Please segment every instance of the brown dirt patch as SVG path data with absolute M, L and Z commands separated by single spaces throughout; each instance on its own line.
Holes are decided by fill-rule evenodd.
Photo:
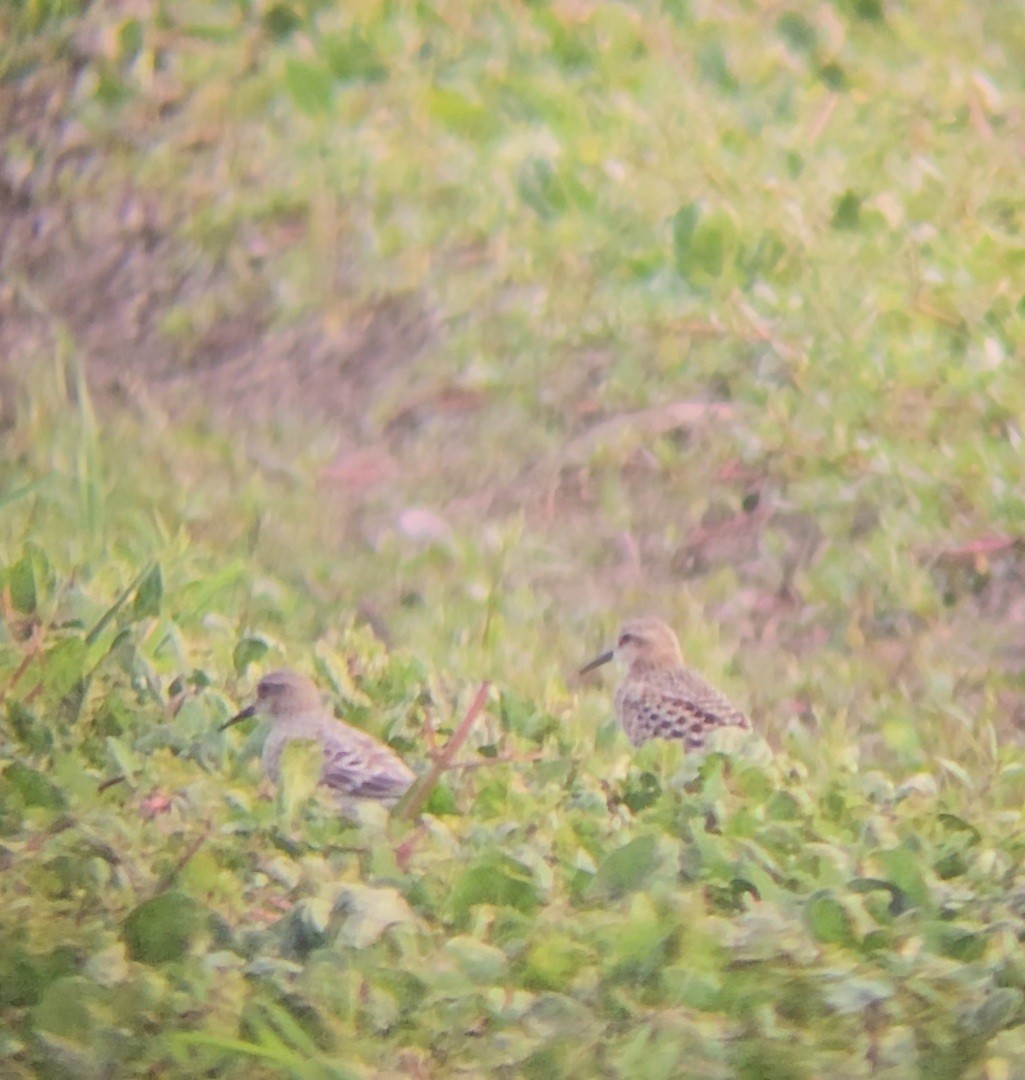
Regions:
M 111 181 L 101 153 L 78 143 L 68 117 L 76 65 L 51 63 L 0 89 L 0 117 L 6 145 L 0 178 L 0 370 L 7 379 L 31 377 L 33 367 L 63 336 L 82 359 L 90 389 L 102 407 L 142 393 L 174 417 L 201 406 L 217 415 L 314 417 L 356 431 L 364 430 L 368 407 L 384 386 L 415 363 L 432 336 L 432 320 L 422 300 L 411 294 L 386 296 L 350 308 L 344 322 L 331 326 L 316 313 L 286 325 L 275 319 L 270 265 L 257 259 L 214 259 L 176 231 L 177 210 L 168 200 L 122 180 Z M 168 312 L 202 301 L 206 323 L 183 334 L 170 334 L 164 324 Z

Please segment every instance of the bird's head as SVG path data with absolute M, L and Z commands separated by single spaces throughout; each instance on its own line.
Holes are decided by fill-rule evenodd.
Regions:
M 268 715 L 273 721 L 284 720 L 322 709 L 320 694 L 316 685 L 307 677 L 290 670 L 283 669 L 268 674 L 261 679 L 257 686 L 255 701 L 222 725 L 222 729 L 259 714 Z
M 676 633 L 662 620 L 653 616 L 643 616 L 626 621 L 619 629 L 614 648 L 600 655 L 582 668 L 580 673 L 584 674 L 614 659 L 622 663 L 629 669 L 637 667 L 672 667 L 682 664 L 682 657 Z

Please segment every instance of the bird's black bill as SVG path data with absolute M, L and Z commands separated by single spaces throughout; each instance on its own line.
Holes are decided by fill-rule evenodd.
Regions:
M 613 660 L 614 654 L 614 650 L 610 650 L 597 657 L 580 669 L 579 674 L 582 676 Z
M 256 705 L 254 704 L 244 709 L 220 726 L 217 730 L 222 731 L 234 725 L 254 716 L 256 712 Z

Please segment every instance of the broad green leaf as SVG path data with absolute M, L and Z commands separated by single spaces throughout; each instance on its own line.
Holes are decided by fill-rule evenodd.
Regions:
M 278 41 L 285 39 L 302 25 L 302 19 L 290 4 L 278 2 L 271 5 L 264 12 L 262 22 L 265 32 L 272 38 Z
M 59 946 L 49 953 L 35 954 L 27 951 L 10 937 L 0 943 L 0 1006 L 7 1008 L 32 1006 L 37 1003 L 45 990 L 51 983 L 64 976 L 73 974 L 79 963 L 75 950 L 67 946 Z
M 285 87 L 300 111 L 311 116 L 329 112 L 333 104 L 333 83 L 330 73 L 320 65 L 297 59 L 293 57 L 286 63 L 284 77 Z
M 818 940 L 825 943 L 852 946 L 856 941 L 853 920 L 840 902 L 827 892 L 820 892 L 809 897 L 805 907 L 805 913 L 810 929 Z
M 82 637 L 69 637 L 63 639 L 47 652 L 45 659 L 45 683 L 55 695 L 62 697 L 70 692 L 82 679 L 85 674 L 84 668 L 87 657 L 87 645 Z
M 920 906 L 930 905 L 931 897 L 929 888 L 922 873 L 921 856 L 905 846 L 877 852 L 875 858 L 881 868 L 886 879 L 896 885 L 911 902 Z
M 185 954 L 199 925 L 200 911 L 195 901 L 186 894 L 172 890 L 145 901 L 132 910 L 123 922 L 122 935 L 132 960 L 154 965 L 179 959 Z
M 693 202 L 682 208 L 673 219 L 673 238 L 675 265 L 678 272 L 688 283 L 700 288 L 708 286 L 723 276 L 735 259 L 740 230 L 733 214 L 724 208 L 707 208 Z
M 152 566 L 140 583 L 136 591 L 132 609 L 132 616 L 137 620 L 160 615 L 163 592 L 163 580 L 161 567 L 158 562 Z
M 15 698 L 8 698 L 7 707 L 7 718 L 10 729 L 14 736 L 30 753 L 39 754 L 52 750 L 54 743 L 54 734 L 52 728 L 41 720 L 39 716 Z
M 836 203 L 832 220 L 833 227 L 842 230 L 856 230 L 860 224 L 862 197 L 852 190 L 847 190 Z
M 973 846 L 982 842 L 982 834 L 973 824 L 964 818 L 949 812 L 942 812 L 937 815 L 937 820 L 951 830 L 969 833 L 970 841 Z
M 491 851 L 477 858 L 455 879 L 448 902 L 451 913 L 458 920 L 463 918 L 473 906 L 482 904 L 510 908 L 524 912 L 534 911 L 540 902 L 540 896 L 531 871 L 521 863 L 496 851 Z
M 815 49 L 818 43 L 818 35 L 813 25 L 800 13 L 793 11 L 789 11 L 781 15 L 776 24 L 777 33 L 794 52 L 809 53 Z
M 522 961 L 523 971 L 522 980 L 524 985 L 531 989 L 565 991 L 569 989 L 569 983 L 589 958 L 588 950 L 565 934 L 549 933 L 532 943 Z
M 89 1004 L 105 997 L 101 988 L 94 983 L 78 975 L 69 975 L 50 984 L 33 1012 L 34 1022 L 43 1030 L 64 1038 L 81 1041 L 87 1038 L 94 1024 Z
M 319 40 L 319 51 L 324 58 L 331 73 L 340 84 L 355 82 L 376 83 L 388 78 L 388 68 L 382 61 L 378 52 L 357 27 L 347 36 L 324 35 Z
M 502 950 L 467 936 L 457 936 L 449 939 L 445 944 L 444 949 L 456 962 L 465 975 L 475 984 L 486 985 L 500 982 L 505 976 L 508 969 L 508 958 Z
M 140 765 L 138 756 L 127 742 L 119 738 L 108 736 L 106 740 L 106 747 L 116 767 L 116 771 L 130 778 L 138 771 Z
M 431 791 L 424 808 L 425 812 L 437 816 L 445 816 L 458 815 L 460 811 L 452 790 L 446 783 L 438 782 Z
M 641 888 L 659 864 L 657 837 L 649 834 L 638 837 L 614 850 L 599 864 L 592 886 L 592 892 L 619 895 Z
M 654 973 L 663 963 L 665 942 L 670 932 L 671 924 L 667 925 L 659 917 L 650 896 L 644 893 L 636 893 L 630 899 L 628 909 L 618 922 L 608 943 L 610 958 L 615 968 L 614 977 L 644 978 Z
M 447 87 L 435 86 L 425 96 L 425 102 L 428 114 L 454 132 L 465 137 L 476 139 L 488 138 L 497 128 L 497 117 L 495 113 L 473 100 L 465 94 Z
M 13 607 L 19 613 L 29 615 L 35 613 L 38 601 L 35 570 L 31 556 L 26 553 L 8 569 L 6 577 Z
M 8 766 L 2 774 L 3 784 L 19 795 L 23 804 L 28 807 L 39 807 L 52 810 L 64 810 L 67 804 L 65 795 L 50 778 L 16 760 Z
M 236 673 L 239 677 L 243 677 L 251 664 L 257 663 L 267 654 L 269 647 L 263 639 L 258 637 L 246 637 L 239 640 L 236 644 L 233 651 L 233 664 Z
M 987 1038 L 1013 1023 L 1020 1024 L 1025 1016 L 1025 996 L 1020 989 L 1005 987 L 996 987 L 988 995 L 983 1003 L 974 1010 L 966 1027 L 973 1037 Z
M 722 41 L 716 38 L 704 42 L 697 51 L 697 65 L 702 78 L 714 86 L 722 93 L 732 95 L 738 91 L 739 83 L 731 70 L 726 52 Z

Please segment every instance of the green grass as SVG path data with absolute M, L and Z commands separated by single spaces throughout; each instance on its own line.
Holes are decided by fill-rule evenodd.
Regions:
M 200 3 L 157 6 L 0 5 L 4 94 L 64 88 L 70 158 L 26 121 L 8 137 L 4 182 L 72 223 L 87 298 L 102 245 L 152 228 L 162 243 L 125 247 L 139 295 L 96 294 L 119 341 L 153 308 L 155 331 L 121 361 L 127 391 L 110 391 L 111 361 L 38 271 L 10 255 L 2 303 L 35 329 L 0 359 L 14 418 L 0 436 L 0 1073 L 6 1076 L 250 1076 L 1003 1077 L 1025 1070 L 1022 687 L 1021 426 L 1025 319 L 1020 151 L 1025 35 L 1012 4 L 835 4 L 349 5 Z M 446 773 L 422 832 L 371 813 L 349 827 L 303 794 L 303 762 L 275 800 L 259 792 L 256 733 L 217 733 L 262 672 L 283 663 L 314 673 L 349 719 L 386 739 L 424 772 L 430 727 L 449 736 L 484 678 L 493 688 L 463 756 L 525 759 Z M 608 687 L 582 687 L 573 675 L 627 612 L 657 609 L 677 625 L 689 661 L 749 708 L 775 755 L 739 746 L 684 760 L 672 746 L 631 751 L 613 721 Z M 250 326 L 293 414 L 274 407 L 278 395 L 206 380 L 232 349 L 215 336 L 225 325 Z M 331 348 L 351 402 L 288 396 L 306 351 L 277 345 L 296 329 Z M 338 477 L 357 449 L 385 471 L 365 486 Z

